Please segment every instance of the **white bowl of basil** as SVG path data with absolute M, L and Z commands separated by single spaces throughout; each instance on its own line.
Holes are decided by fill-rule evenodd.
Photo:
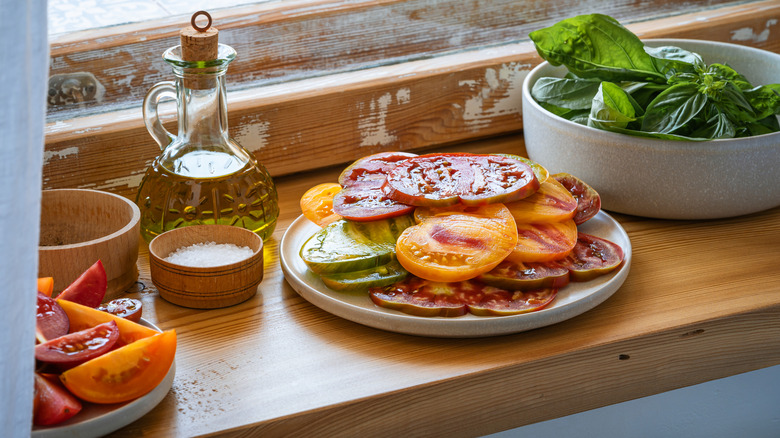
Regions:
M 780 206 L 780 81 L 780 54 L 739 45 L 702 40 L 660 39 L 642 41 L 609 17 L 601 15 L 575 17 L 530 34 L 544 62 L 532 70 L 523 83 L 522 104 L 525 144 L 529 158 L 546 167 L 552 173 L 567 172 L 584 180 L 601 194 L 603 208 L 614 212 L 662 219 L 715 219 L 749 214 Z

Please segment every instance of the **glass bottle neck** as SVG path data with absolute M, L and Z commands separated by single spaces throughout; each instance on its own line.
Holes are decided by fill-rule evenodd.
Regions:
M 178 107 L 178 137 L 180 141 L 193 147 L 206 149 L 219 148 L 229 145 L 227 109 L 227 104 L 224 71 L 213 74 L 198 75 L 188 74 L 177 74 L 176 84 Z

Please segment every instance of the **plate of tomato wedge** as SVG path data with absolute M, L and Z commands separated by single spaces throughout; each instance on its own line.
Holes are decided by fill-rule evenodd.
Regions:
M 544 167 L 515 155 L 432 154 L 383 153 L 361 158 L 346 168 L 337 184 L 325 183 L 311 189 L 301 200 L 303 214 L 286 230 L 280 245 L 280 261 L 287 282 L 306 300 L 329 313 L 357 323 L 391 332 L 434 337 L 479 337 L 511 334 L 558 323 L 593 309 L 614 294 L 624 282 L 630 269 L 632 249 L 628 235 L 616 220 L 601 210 L 598 194 L 578 178 L 567 174 L 549 175 Z

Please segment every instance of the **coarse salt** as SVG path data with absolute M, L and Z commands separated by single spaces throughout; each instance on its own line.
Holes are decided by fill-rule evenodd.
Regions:
M 167 261 L 174 264 L 192 267 L 211 267 L 225 265 L 244 260 L 250 257 L 254 251 L 248 247 L 240 247 L 234 244 L 218 244 L 215 242 L 206 242 L 202 243 L 198 243 L 188 246 L 179 248 L 164 259 Z

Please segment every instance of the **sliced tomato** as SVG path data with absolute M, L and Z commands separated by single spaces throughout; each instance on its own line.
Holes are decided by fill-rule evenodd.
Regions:
M 101 303 L 105 296 L 107 288 L 107 275 L 102 263 L 99 259 L 56 297 L 59 299 L 66 300 L 91 307 L 96 307 Z
M 51 297 L 53 290 L 53 277 L 43 277 L 37 279 L 37 290 L 46 296 Z
M 42 426 L 49 426 L 57 424 L 67 420 L 81 411 L 82 405 L 80 401 L 67 391 L 55 376 L 40 374 L 35 372 L 34 397 L 34 406 L 33 423 Z
M 311 188 L 305 192 L 300 201 L 300 205 L 303 215 L 308 219 L 321 227 L 323 227 L 341 218 L 338 214 L 334 213 L 333 208 L 333 196 L 341 190 L 341 185 L 334 183 L 322 183 Z
M 556 222 L 560 222 L 569 220 L 573 218 L 577 210 L 578 202 L 574 197 L 561 183 L 551 178 L 541 184 L 537 192 L 530 196 L 520 200 L 505 204 L 512 214 L 517 223 Z
M 150 328 L 112 314 L 65 300 L 57 300 L 58 303 L 67 314 L 70 322 L 70 331 L 73 332 L 83 330 L 110 321 L 114 321 L 119 328 L 120 333 L 120 337 L 117 343 L 119 345 L 129 344 L 141 339 L 156 335 L 158 332 Z
M 340 175 L 338 179 L 339 184 L 343 187 L 349 187 L 357 185 L 368 184 L 374 186 L 381 186 L 385 179 L 387 172 L 394 167 L 400 162 L 408 158 L 416 157 L 416 154 L 398 151 L 396 152 L 384 152 L 371 155 L 358 159 L 347 167 Z
M 577 208 L 574 220 L 577 225 L 582 224 L 597 214 L 601 207 L 601 203 L 600 196 L 593 188 L 577 177 L 567 173 L 556 173 L 551 177 L 561 183 L 574 197 L 577 201 Z
M 554 261 L 533 263 L 518 263 L 505 260 L 492 270 L 484 274 L 480 275 L 477 279 L 488 285 L 508 290 L 528 290 L 544 288 L 553 288 L 557 289 L 566 286 L 569 282 L 569 270 Z
M 432 215 L 424 218 L 421 223 L 408 228 L 401 234 L 396 243 L 396 257 L 403 267 L 412 274 L 431 281 L 452 282 L 473 278 L 494 268 L 515 248 L 517 241 L 517 227 L 509 210 L 502 204 L 491 204 L 479 207 L 457 208 L 450 210 L 438 210 Z
M 539 164 L 525 157 L 513 154 L 496 154 L 496 155 L 508 157 L 516 159 L 521 161 L 529 165 L 532 169 L 540 184 L 544 183 L 550 176 L 548 170 Z
M 571 252 L 577 241 L 577 227 L 573 220 L 561 222 L 539 223 L 517 223 L 518 239 L 517 244 L 511 253 L 505 258 L 509 261 L 516 262 L 543 262 L 561 259 Z
M 44 363 L 55 365 L 63 369 L 71 368 L 108 352 L 114 345 L 119 338 L 119 331 L 115 322 L 111 321 L 84 330 L 64 335 L 35 346 L 35 359 Z
M 55 338 L 59 337 L 68 333 L 70 325 L 69 318 L 65 310 L 53 299 L 38 291 L 36 318 L 36 337 L 38 341 L 42 343 Z
M 530 166 L 522 161 L 509 157 L 496 155 L 458 154 L 431 154 L 407 159 L 400 162 L 388 172 L 383 189 L 389 198 L 404 204 L 427 207 L 444 207 L 461 203 L 472 206 L 514 201 L 532 195 L 539 187 L 539 183 Z
M 141 339 L 86 362 L 62 373 L 60 379 L 70 392 L 83 400 L 98 403 L 119 403 L 135 399 L 146 394 L 156 387 L 164 378 L 173 362 L 176 349 L 176 333 L 172 329 L 146 338 Z
M 143 306 L 140 300 L 129 298 L 117 298 L 101 305 L 96 309 L 134 322 L 139 322 L 141 318 Z
M 371 221 L 390 218 L 405 215 L 410 213 L 414 210 L 413 206 L 403 204 L 391 199 L 384 194 L 380 186 L 365 183 L 346 187 L 335 195 L 333 201 L 333 209 L 335 213 L 346 219 L 357 221 Z
M 624 258 L 624 252 L 620 246 L 606 239 L 590 235 L 583 233 L 579 233 L 576 244 L 572 252 L 565 258 L 558 262 L 569 270 L 572 281 L 588 281 L 594 278 L 611 272 L 621 264 Z
M 531 312 L 540 310 L 550 304 L 554 300 L 557 295 L 558 289 L 552 288 L 537 289 L 525 291 L 509 291 L 502 289 L 485 286 L 485 291 L 482 299 L 478 302 L 469 305 L 469 311 L 473 314 L 480 316 L 507 316 Z

